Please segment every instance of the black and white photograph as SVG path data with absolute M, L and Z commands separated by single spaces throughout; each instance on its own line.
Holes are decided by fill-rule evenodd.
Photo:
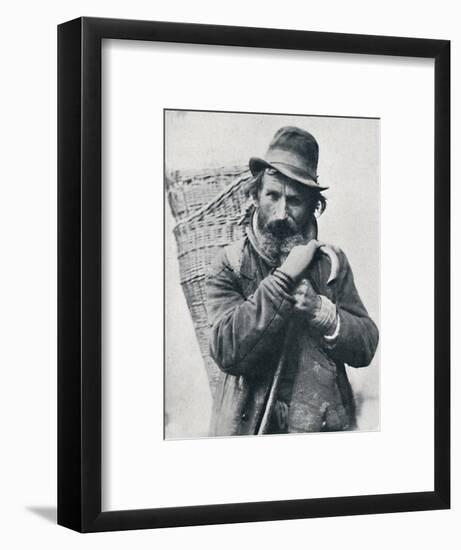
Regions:
M 380 363 L 379 359 L 380 279 L 380 118 L 348 117 L 326 115 L 229 112 L 164 109 L 165 236 L 165 290 L 164 439 L 294 434 L 353 431 L 376 431 L 380 429 Z
M 235 549 L 281 550 L 292 545 L 323 550 L 380 550 L 411 546 L 419 550 L 456 549 L 461 518 L 461 476 L 451 475 L 461 450 L 459 363 L 461 359 L 460 271 L 461 193 L 450 177 L 458 179 L 461 113 L 450 90 L 461 85 L 461 22 L 454 2 L 412 4 L 391 0 L 380 6 L 361 0 L 310 3 L 188 0 L 116 2 L 115 1 L 8 2 L 3 10 L 2 163 L 2 364 L 1 547 L 9 550 L 42 547 L 51 550 Z

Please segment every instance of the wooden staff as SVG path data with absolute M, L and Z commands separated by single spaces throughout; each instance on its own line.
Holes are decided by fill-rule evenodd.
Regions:
M 262 420 L 258 432 L 258 436 L 267 433 L 267 430 L 276 399 L 277 392 L 281 377 L 282 370 L 287 358 L 290 337 L 290 333 L 293 328 L 291 321 L 288 326 L 283 345 L 283 350 L 276 369 L 271 386 L 268 399 Z M 330 275 L 326 284 L 331 284 L 337 277 L 339 269 L 339 261 L 337 256 L 333 249 L 326 245 L 322 245 L 319 250 L 329 258 L 331 264 Z
M 283 349 L 273 379 L 270 390 L 269 395 L 263 417 L 258 431 L 258 435 L 266 434 L 272 412 L 274 407 L 275 401 L 283 367 L 286 360 L 287 359 L 289 338 L 291 326 L 289 322 L 283 345 Z

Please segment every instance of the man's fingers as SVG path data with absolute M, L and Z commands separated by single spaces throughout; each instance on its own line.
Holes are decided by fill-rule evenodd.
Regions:
M 323 241 L 315 240 L 317 239 L 313 239 L 306 244 L 308 245 L 305 245 L 307 250 L 309 250 L 315 253 L 317 250 L 326 245 L 325 244 Z

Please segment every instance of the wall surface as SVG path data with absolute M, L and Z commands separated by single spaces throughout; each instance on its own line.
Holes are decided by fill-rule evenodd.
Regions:
M 279 548 L 292 544 L 304 547 L 375 549 L 411 546 L 415 548 L 455 548 L 459 546 L 460 498 L 461 486 L 458 471 L 454 468 L 452 510 L 375 516 L 292 521 L 91 535 L 82 536 L 55 525 L 56 505 L 56 137 L 56 24 L 82 15 L 93 16 L 288 28 L 312 30 L 452 39 L 453 151 L 461 146 L 459 131 L 461 120 L 459 104 L 461 70 L 459 62 L 461 25 L 454 2 L 405 2 L 392 0 L 379 4 L 362 1 L 298 2 L 291 0 L 264 3 L 236 0 L 226 3 L 197 0 L 193 2 L 174 0 L 162 3 L 134 0 L 130 2 L 70 0 L 66 2 L 51 1 L 10 3 L 3 8 L 2 45 L 2 146 L 0 219 L 2 258 L 0 312 L 2 382 L 0 404 L 2 423 L 2 446 L 0 475 L 2 528 L 0 538 L 3 548 L 25 548 L 37 545 L 47 548 L 148 548 L 219 547 L 223 549 L 256 545 L 263 548 Z M 453 464 L 459 460 L 459 375 L 456 368 L 461 350 L 458 343 L 460 292 L 453 286 Z M 458 158 L 453 158 L 453 210 L 460 208 L 460 192 L 455 183 L 460 177 Z M 453 245 L 453 281 L 459 273 L 459 242 L 457 238 Z M 453 219 L 453 236 L 459 235 L 461 222 Z

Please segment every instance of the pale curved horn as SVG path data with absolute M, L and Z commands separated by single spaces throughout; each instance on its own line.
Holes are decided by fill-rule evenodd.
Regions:
M 331 266 L 330 275 L 327 282 L 328 285 L 334 281 L 337 277 L 339 272 L 339 260 L 337 255 L 333 248 L 327 245 L 323 245 L 318 249 L 329 258 Z

